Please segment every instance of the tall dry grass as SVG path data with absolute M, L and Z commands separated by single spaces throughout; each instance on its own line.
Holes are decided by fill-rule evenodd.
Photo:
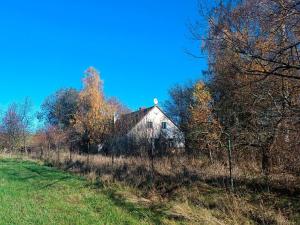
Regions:
M 154 158 L 154 168 L 150 159 L 146 157 L 126 156 L 114 157 L 99 155 L 82 155 L 60 151 L 59 157 L 55 151 L 46 153 L 41 158 L 39 154 L 33 153 L 29 157 L 42 160 L 48 164 L 86 177 L 93 182 L 100 182 L 106 186 L 116 182 L 129 187 L 133 190 L 136 197 L 130 196 L 135 201 L 152 207 L 159 204 L 168 205 L 166 212 L 173 217 L 183 218 L 194 224 L 281 224 L 292 224 L 291 219 L 295 214 L 300 213 L 297 202 L 290 201 L 288 196 L 292 197 L 299 195 L 299 177 L 289 174 L 270 174 L 271 193 L 265 192 L 264 179 L 259 167 L 255 162 L 243 163 L 243 165 L 234 165 L 233 173 L 235 188 L 234 194 L 229 191 L 229 172 L 228 167 L 225 163 L 217 162 L 212 163 L 207 159 L 192 158 L 182 155 Z M 280 196 L 284 196 L 289 205 L 281 202 Z

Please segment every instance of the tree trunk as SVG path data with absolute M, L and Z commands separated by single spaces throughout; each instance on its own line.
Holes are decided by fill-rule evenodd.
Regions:
M 268 175 L 270 171 L 270 157 L 268 151 L 269 150 L 265 148 L 267 147 L 263 147 L 262 152 L 262 162 L 261 160 L 262 165 L 260 166 L 262 166 L 262 170 L 263 174 Z
M 51 145 L 49 141 L 48 143 L 48 147 L 47 156 L 49 159 L 49 155 L 51 150 Z
M 152 182 L 154 179 L 154 174 L 155 170 L 154 165 L 154 152 L 155 146 L 155 142 L 154 138 L 151 142 L 151 147 L 150 156 L 151 164 L 152 178 Z
M 44 158 L 43 157 L 43 152 L 44 154 L 43 147 L 42 145 L 41 148 L 40 159 Z
M 72 156 L 73 146 L 72 143 L 69 149 L 69 161 L 72 162 Z
M 114 166 L 114 153 L 112 151 L 112 166 Z
M 87 163 L 89 166 L 90 158 L 90 142 L 88 142 L 87 145 L 88 145 L 87 154 Z
M 209 151 L 210 162 L 213 163 L 213 161 L 212 152 L 209 146 L 208 145 Z
M 23 132 L 23 145 L 25 154 L 28 154 L 27 150 L 26 139 L 26 135 L 24 131 Z
M 261 160 L 262 165 L 260 166 L 262 166 L 262 170 L 265 181 L 266 188 L 268 192 L 270 191 L 269 184 L 269 176 L 271 164 L 270 154 L 269 152 L 269 148 L 265 146 L 262 149 L 262 162 Z
M 56 145 L 57 159 L 58 165 L 60 162 L 60 154 L 59 147 L 60 146 Z
M 232 171 L 232 147 L 231 138 L 232 137 L 228 136 L 228 160 L 229 166 L 230 182 L 230 190 L 233 191 L 234 191 L 234 183 Z

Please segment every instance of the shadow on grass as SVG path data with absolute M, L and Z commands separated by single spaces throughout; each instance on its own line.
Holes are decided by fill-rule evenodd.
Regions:
M 133 166 L 126 163 L 112 167 L 111 164 L 100 164 L 92 167 L 81 161 L 66 161 L 65 164 L 55 165 L 67 171 L 73 171 L 82 175 L 86 175 L 93 170 L 99 176 L 107 175 L 112 176 L 114 180 L 120 181 L 144 191 L 147 192 L 151 189 L 155 188 L 163 197 L 172 197 L 172 194 L 178 189 L 184 187 L 191 187 L 196 183 L 202 182 L 214 187 L 223 189 L 229 192 L 230 182 L 229 176 L 224 176 L 208 177 L 200 171 L 190 171 L 188 168 L 184 167 L 178 172 L 166 175 L 156 170 L 152 171 L 148 168 L 144 166 Z M 279 184 L 272 182 L 270 182 L 267 187 L 265 180 L 261 177 L 255 179 L 251 179 L 239 177 L 240 178 L 234 178 L 234 183 L 236 190 L 244 192 L 245 190 L 257 193 L 264 193 L 268 190 L 273 193 L 284 196 L 292 197 L 300 195 L 300 188 L 296 187 L 290 188 L 283 184 Z
M 154 207 L 156 208 L 150 207 L 152 208 L 138 207 L 136 205 L 128 201 L 114 190 L 110 189 L 108 190 L 104 190 L 103 193 L 107 195 L 112 202 L 117 206 L 125 210 L 129 213 L 135 217 L 140 220 L 146 219 L 150 221 L 151 221 L 151 223 L 159 225 L 159 224 L 163 224 L 161 221 L 161 219 L 166 216 L 163 212 L 163 208 Z
M 184 166 L 182 170 L 169 174 L 165 174 L 155 170 L 154 172 L 144 166 L 133 166 L 126 163 L 119 165 L 115 165 L 113 169 L 110 165 L 105 165 L 101 164 L 96 166 L 90 167 L 83 162 L 76 161 L 74 162 L 69 162 L 65 165 L 65 169 L 78 172 L 84 174 L 93 171 L 100 177 L 107 175 L 113 177 L 114 180 L 119 181 L 138 189 L 143 192 L 146 197 L 150 191 L 155 190 L 161 197 L 171 199 L 181 194 L 181 188 L 186 188 L 188 190 L 190 188 L 203 186 L 203 184 L 208 185 L 212 189 L 223 192 L 219 194 L 225 194 L 229 192 L 230 180 L 228 176 L 223 176 L 209 177 L 199 171 L 190 171 Z M 270 204 L 274 204 L 280 209 L 284 209 L 288 210 L 291 208 L 300 215 L 300 189 L 297 187 L 290 188 L 283 184 L 272 182 L 271 181 L 267 187 L 265 180 L 261 177 L 253 179 L 239 177 L 234 180 L 236 194 L 248 194 L 253 196 L 253 201 L 258 202 L 261 200 L 266 199 Z M 110 197 L 119 205 L 128 204 L 115 193 L 109 193 Z M 127 208 L 124 205 L 122 207 Z
M 59 171 L 49 167 L 39 165 L 39 164 L 29 161 L 21 161 L 17 159 L 0 159 L 0 172 L 5 179 L 9 181 L 25 183 L 31 190 L 36 191 L 46 189 L 56 185 L 62 182 L 66 182 L 71 180 L 75 180 L 79 178 L 73 176 L 59 172 Z
M 173 173 L 165 174 L 160 171 L 152 171 L 144 165 L 133 165 L 125 163 L 112 167 L 111 164 L 100 164 L 91 166 L 82 161 L 66 161 L 65 163 L 57 164 L 53 163 L 48 165 L 59 167 L 67 171 L 75 172 L 81 175 L 85 175 L 92 171 L 99 177 L 106 175 L 113 177 L 114 180 L 122 182 L 129 186 L 137 188 L 147 196 L 150 191 L 155 190 L 161 197 L 171 199 L 181 194 L 181 189 L 185 187 L 188 191 L 190 188 L 199 187 L 204 184 L 213 190 L 220 191 L 220 195 L 227 193 L 229 185 L 229 176 L 224 176 L 208 177 L 204 171 L 192 171 L 184 166 L 179 170 L 175 170 Z M 300 190 L 296 187 L 292 190 L 281 184 L 274 183 L 270 183 L 267 189 L 265 182 L 261 177 L 256 179 L 240 178 L 235 179 L 235 189 L 237 194 L 250 194 L 253 198 L 253 202 L 259 202 L 266 199 L 266 202 L 273 204 L 276 208 L 286 210 L 291 210 L 296 213 L 300 214 Z M 129 202 L 113 190 L 111 190 L 105 193 L 116 205 L 126 210 L 140 219 L 145 218 L 150 218 L 154 224 L 161 224 L 159 217 L 164 217 L 164 209 L 155 208 L 151 209 L 141 208 Z M 33 170 L 31 165 L 31 172 L 39 176 L 44 176 L 48 177 L 47 170 L 43 172 Z M 54 185 L 59 182 L 69 178 L 58 177 L 54 178 L 50 176 Z M 104 191 L 103 184 L 99 181 L 97 185 L 97 189 Z M 203 195 L 210 194 L 204 190 Z M 269 188 L 270 192 L 265 192 Z
M 22 188 L 24 188 L 24 184 L 30 188 L 29 190 L 26 189 L 25 191 L 38 191 L 52 188 L 62 184 L 62 183 L 66 183 L 67 185 L 71 185 L 70 180 L 82 180 L 87 181 L 84 179 L 73 175 L 69 175 L 53 168 L 45 166 L 42 166 L 36 163 L 29 161 L 23 161 L 11 159 L 0 159 L 0 174 L 5 177 L 6 180 L 14 182 L 20 182 L 23 184 Z M 88 182 L 79 183 L 82 188 L 93 188 L 97 192 L 104 194 L 115 206 L 120 208 L 139 220 L 146 220 L 151 222 L 151 224 L 164 224 L 160 221 L 164 216 L 164 214 L 160 212 L 158 207 L 155 208 L 155 210 L 151 208 L 141 207 L 133 203 L 129 202 L 123 197 L 114 190 L 105 188 L 102 182 L 98 181 L 97 183 L 92 184 Z

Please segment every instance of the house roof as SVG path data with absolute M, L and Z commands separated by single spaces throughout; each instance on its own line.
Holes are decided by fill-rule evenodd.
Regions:
M 117 133 L 122 134 L 126 134 L 137 124 L 156 106 L 153 106 L 148 108 L 143 108 L 137 111 L 127 114 L 120 115 L 120 116 L 116 122 L 116 125 Z
M 118 134 L 122 134 L 122 135 L 126 134 L 136 126 L 152 109 L 156 107 L 157 108 L 179 129 L 176 123 L 170 119 L 160 107 L 156 106 L 154 106 L 147 108 L 143 108 L 137 111 L 127 114 L 120 115 L 120 116 L 116 122 L 115 126 Z

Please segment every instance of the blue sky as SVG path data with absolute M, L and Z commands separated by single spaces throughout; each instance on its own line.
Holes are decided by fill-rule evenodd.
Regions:
M 141 106 L 150 106 L 155 96 L 162 102 L 168 97 L 168 90 L 172 85 L 200 78 L 202 70 L 206 69 L 206 61 L 194 59 L 185 54 L 184 50 L 188 49 L 197 52 L 200 44 L 192 41 L 186 24 L 194 21 L 197 16 L 197 0 L 129 0 L 125 1 L 121 0 L 30 0 L 22 1 L 11 0 L 9 1 L 1 1 L 0 14 L 0 104 L 1 108 L 14 101 L 21 101 L 25 96 L 29 96 L 37 109 L 45 97 L 61 88 L 70 87 L 81 88 L 81 79 L 85 70 L 90 66 L 96 67 L 101 73 L 101 77 L 104 81 L 104 88 L 106 96 L 115 96 L 132 109 L 136 109 Z

